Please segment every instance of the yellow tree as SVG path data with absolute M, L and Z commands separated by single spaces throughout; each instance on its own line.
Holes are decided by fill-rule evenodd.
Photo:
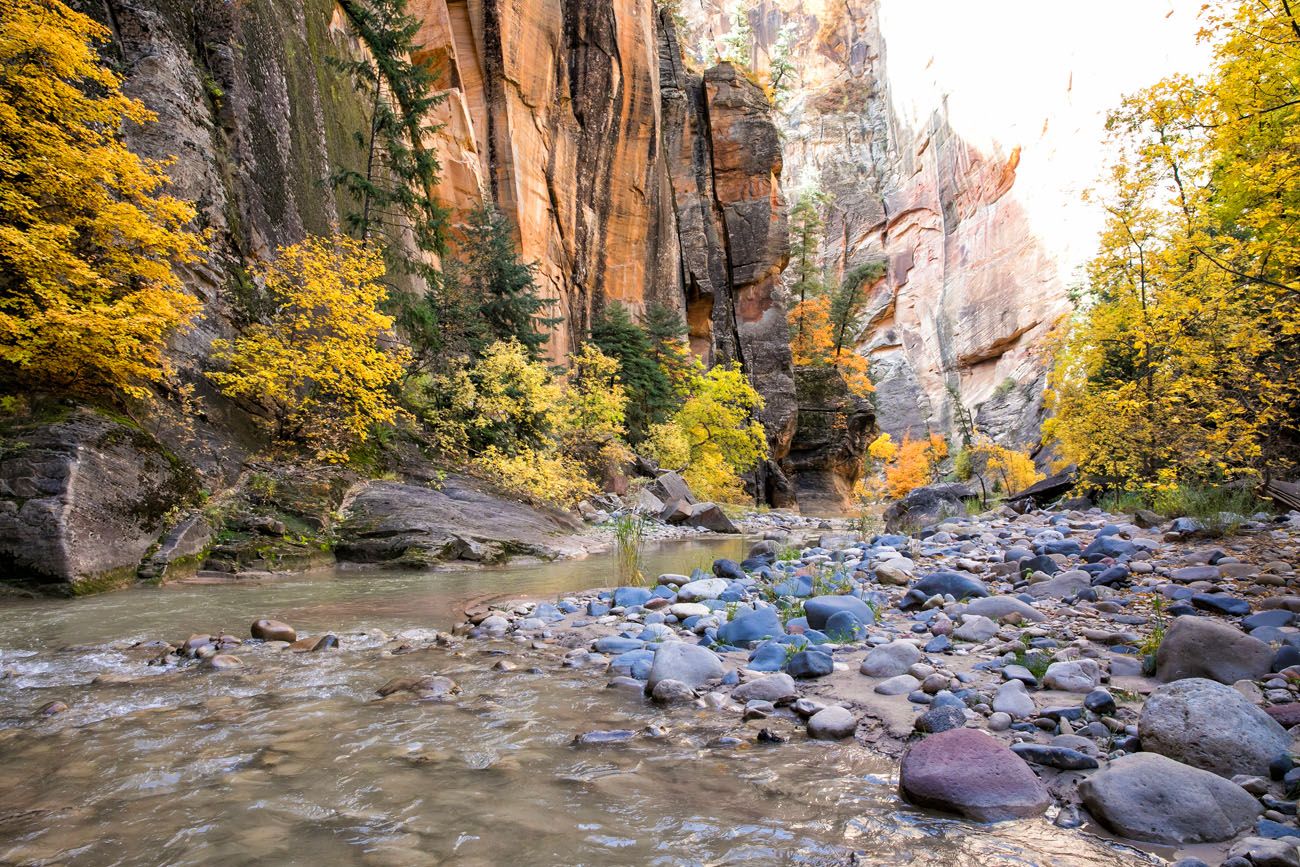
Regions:
M 1204 79 L 1173 77 L 1126 100 L 1109 121 L 1117 156 L 1105 202 L 1109 217 L 1097 258 L 1091 263 L 1089 293 L 1061 348 L 1051 382 L 1051 401 L 1057 415 L 1044 430 L 1087 475 L 1120 487 L 1160 487 L 1295 467 L 1300 443 L 1300 387 L 1294 374 L 1300 355 L 1300 243 L 1293 229 L 1300 219 L 1300 28 L 1286 0 L 1264 0 L 1235 6 L 1230 13 L 1210 13 L 1207 37 L 1216 40 L 1215 65 Z
M 753 470 L 767 455 L 767 440 L 762 426 L 754 416 L 765 403 L 735 363 L 715 367 L 705 372 L 697 372 L 687 398 L 670 422 L 651 427 L 649 451 L 665 466 L 682 468 L 684 477 L 698 496 L 724 502 L 740 502 L 745 496 L 739 475 Z
M 197 301 L 183 292 L 171 263 L 192 260 L 201 248 L 200 239 L 185 227 L 196 216 L 191 206 L 161 191 L 167 181 L 164 164 L 135 156 L 118 139 L 124 123 L 144 124 L 155 119 L 150 111 L 121 92 L 121 79 L 102 65 L 95 46 L 109 39 L 107 29 L 56 0 L 8 0 L 0 6 L 0 368 L 12 387 L 50 389 L 90 397 L 121 395 L 140 398 L 169 370 L 162 351 L 168 336 L 188 325 L 199 310 Z
M 213 341 L 214 358 L 226 368 L 208 374 L 225 395 L 259 409 L 277 446 L 308 449 L 318 461 L 344 463 L 355 446 L 367 440 L 374 425 L 392 424 L 400 413 L 393 392 L 403 373 L 408 350 L 391 344 L 392 318 L 379 311 L 386 294 L 381 281 L 386 269 L 378 253 L 342 236 L 329 239 L 311 237 L 299 244 L 280 249 L 276 259 L 256 269 L 256 276 L 263 281 L 273 309 L 266 322 L 253 324 L 235 341 Z

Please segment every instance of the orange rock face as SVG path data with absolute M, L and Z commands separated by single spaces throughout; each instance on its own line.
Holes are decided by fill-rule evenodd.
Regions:
M 763 90 L 727 63 L 699 75 L 684 68 L 671 14 L 657 12 L 651 0 L 564 0 L 559 3 L 439 0 L 414 0 L 410 9 L 426 23 L 419 37 L 446 69 L 445 127 L 436 134 L 449 206 L 465 211 L 483 194 L 489 195 L 516 225 L 524 258 L 536 262 L 539 281 L 565 320 L 552 337 L 552 355 L 559 360 L 587 330 L 593 311 L 614 299 L 637 311 L 654 300 L 685 312 L 694 350 L 709 362 L 739 360 L 767 401 L 764 417 L 776 459 L 783 456 L 795 423 L 794 388 L 779 279 L 788 258 L 780 139 Z

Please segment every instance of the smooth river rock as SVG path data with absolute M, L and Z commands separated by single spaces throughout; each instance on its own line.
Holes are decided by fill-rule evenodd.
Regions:
M 1244 679 L 1254 680 L 1270 673 L 1273 655 L 1269 645 L 1244 633 L 1232 626 L 1209 618 L 1185 615 L 1176 618 L 1164 637 L 1156 656 L 1156 675 L 1159 680 L 1170 682 L 1186 678 L 1206 678 L 1228 685 Z
M 253 638 L 268 641 L 283 641 L 291 643 L 297 640 L 297 635 L 294 628 L 285 623 L 276 620 L 266 619 L 259 619 L 252 623 L 250 631 Z
M 1116 834 L 1145 842 L 1168 844 L 1215 842 L 1232 838 L 1252 825 L 1262 809 L 1258 801 L 1238 785 L 1213 774 L 1153 753 L 1144 752 L 1121 757 L 1111 762 L 1106 768 L 1083 781 L 1079 788 L 1084 803 L 1093 816 Z
M 647 691 L 653 693 L 654 688 L 661 680 L 677 680 L 692 688 L 697 688 L 712 680 L 720 679 L 724 673 L 722 662 L 714 652 L 703 646 L 677 641 L 663 643 L 656 649 L 647 684 Z
M 986 733 L 973 729 L 958 728 L 932 735 L 912 745 L 903 756 L 900 771 L 900 792 L 911 803 L 957 814 L 976 821 L 988 822 L 1035 816 L 1044 812 L 1051 801 L 1047 790 L 1027 764 L 1008 748 Z
M 1192 678 L 1177 681 L 1162 687 L 1149 696 L 1139 718 L 1139 736 L 1144 750 L 1161 754 L 1185 764 L 1227 777 L 1239 774 L 1268 777 L 1270 763 L 1290 747 L 1291 739 L 1285 730 L 1265 712 L 1251 704 L 1235 689 L 1206 679 Z

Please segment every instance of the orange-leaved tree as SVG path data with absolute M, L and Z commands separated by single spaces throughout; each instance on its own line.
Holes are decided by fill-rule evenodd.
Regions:
M 935 468 L 948 454 L 947 440 L 939 434 L 931 433 L 926 439 L 916 439 L 906 436 L 893 457 L 884 467 L 885 492 L 892 498 L 901 498 L 917 488 L 930 484 L 935 479 Z
M 201 239 L 186 228 L 196 214 L 190 205 L 161 191 L 168 180 L 163 162 L 140 158 L 119 140 L 123 125 L 149 123 L 156 118 L 143 104 L 122 94 L 120 78 L 103 65 L 95 46 L 108 40 L 109 30 L 57 0 L 8 0 L 0 6 L 0 374 L 11 388 L 51 389 L 88 398 L 146 397 L 149 386 L 169 373 L 163 350 L 169 335 L 188 326 L 200 308 L 197 301 L 183 291 L 172 263 L 192 260 L 201 249 Z

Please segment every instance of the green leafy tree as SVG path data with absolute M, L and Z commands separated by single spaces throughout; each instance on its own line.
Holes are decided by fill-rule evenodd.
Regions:
M 615 300 L 597 314 L 592 324 L 591 340 L 602 352 L 618 361 L 622 385 L 627 394 L 626 421 L 629 441 L 635 444 L 646 438 L 650 425 L 662 422 L 676 405 L 676 399 L 668 376 L 656 359 L 655 349 L 647 330 L 633 321 L 626 307 Z

